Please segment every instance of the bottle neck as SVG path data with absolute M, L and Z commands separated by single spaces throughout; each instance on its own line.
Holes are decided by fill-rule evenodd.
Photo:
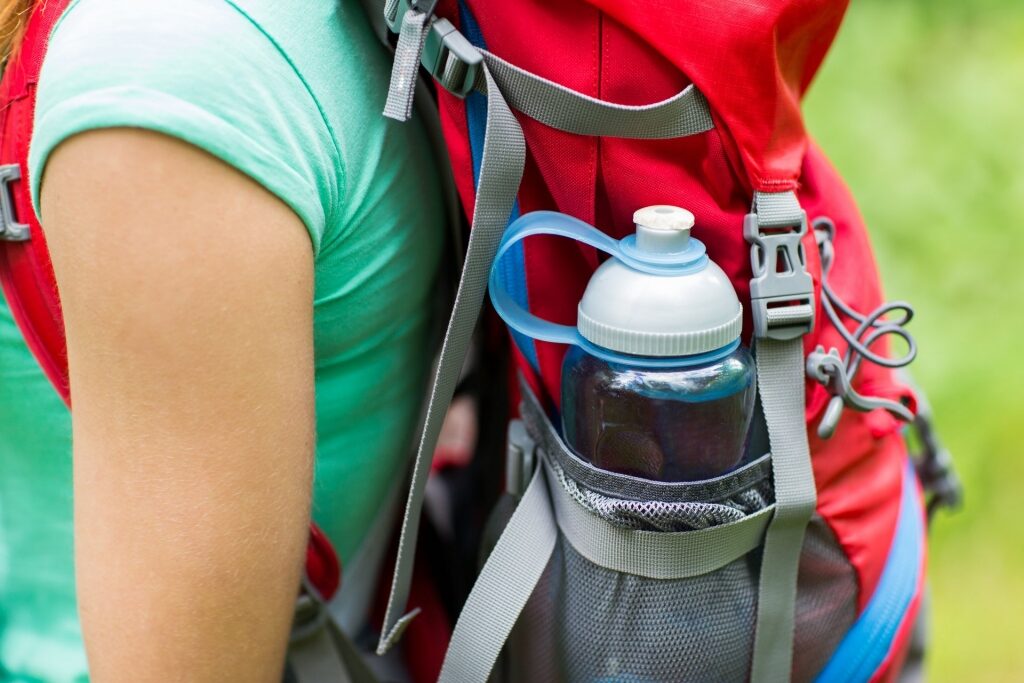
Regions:
M 577 342 L 578 346 L 587 353 L 610 363 L 641 368 L 681 368 L 709 364 L 723 359 L 729 356 L 741 345 L 738 338 L 723 347 L 704 353 L 680 356 L 643 356 L 627 354 L 602 347 L 592 343 L 580 336 Z

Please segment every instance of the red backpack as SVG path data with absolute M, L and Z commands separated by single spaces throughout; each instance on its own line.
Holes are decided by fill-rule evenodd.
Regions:
M 463 275 L 444 346 L 411 487 L 391 596 L 378 652 L 391 648 L 416 612 L 405 613 L 422 493 L 437 431 L 497 252 L 503 255 L 490 278 L 503 297 L 544 320 L 572 325 L 585 284 L 600 261 L 594 248 L 548 235 L 502 237 L 509 222 L 537 210 L 562 212 L 618 238 L 632 232 L 632 213 L 640 207 L 665 204 L 688 207 L 696 217 L 695 233 L 731 280 L 745 307 L 744 342 L 754 347 L 770 458 L 768 523 L 744 518 L 742 533 L 719 527 L 662 538 L 642 530 L 623 532 L 580 512 L 571 495 L 597 479 L 564 443 L 556 425 L 564 344 L 512 332 L 514 363 L 522 379 L 520 417 L 510 428 L 509 494 L 517 506 L 483 567 L 453 633 L 441 681 L 484 681 L 497 673 L 526 680 L 894 680 L 903 667 L 925 582 L 925 511 L 922 481 L 949 499 L 955 492 L 933 453 L 916 472 L 904 441 L 903 423 L 918 421 L 916 396 L 894 371 L 915 356 L 913 341 L 902 327 L 913 313 L 907 304 L 885 304 L 863 221 L 846 186 L 805 132 L 800 103 L 840 24 L 847 3 L 821 0 L 768 0 L 728 3 L 597 0 L 494 2 L 479 0 L 391 0 L 385 8 L 385 22 L 398 39 L 386 117 L 408 119 L 417 69 L 421 64 L 438 84 L 440 116 L 457 187 L 472 228 Z M 887 336 L 905 338 L 911 348 L 903 358 L 889 358 Z M 725 585 L 728 571 L 750 570 L 744 584 Z
M 419 63 L 437 78 L 441 119 L 457 188 L 473 226 L 462 283 L 432 392 L 379 651 L 392 646 L 415 613 L 405 615 L 422 493 L 441 420 L 451 396 L 501 234 L 509 220 L 536 209 L 560 210 L 619 237 L 630 230 L 635 208 L 660 203 L 687 205 L 698 217 L 695 232 L 731 279 L 747 310 L 744 339 L 799 359 L 799 376 L 762 401 L 768 414 L 782 404 L 799 406 L 798 431 L 769 416 L 777 502 L 743 556 L 758 556 L 761 569 L 751 632 L 720 634 L 706 644 L 710 659 L 722 640 L 742 640 L 740 667 L 751 680 L 893 680 L 899 673 L 920 604 L 924 577 L 924 519 L 920 482 L 909 462 L 898 417 L 914 410 L 914 396 L 883 361 L 886 343 L 879 334 L 895 326 L 880 321 L 881 293 L 863 223 L 845 186 L 804 132 L 799 102 L 837 29 L 846 4 L 819 0 L 673 4 L 608 0 L 504 3 L 390 0 L 384 13 L 393 32 L 400 32 L 388 114 L 407 118 Z M 518 503 L 461 615 L 445 663 L 444 680 L 486 680 L 521 616 L 530 616 L 564 520 L 542 511 L 543 461 L 559 448 L 557 433 L 545 430 L 546 412 L 557 410 L 561 359 L 566 347 L 513 335 L 527 426 L 513 424 L 511 450 L 524 458 L 507 482 Z M 40 4 L 28 23 L 21 49 L 8 64 L 0 91 L 4 107 L 0 130 L 0 219 L 0 282 L 26 342 L 65 401 L 69 402 L 64 334 L 52 268 L 25 182 L 35 91 L 48 33 L 68 2 Z M 549 237 L 534 237 L 511 249 L 500 279 L 519 304 L 544 318 L 571 324 L 583 288 L 599 260 L 592 250 Z M 337 559 L 313 527 L 306 571 L 317 592 L 328 598 L 338 586 Z M 849 616 L 816 633 L 815 612 L 830 611 L 814 599 L 836 597 L 834 601 Z M 925 483 L 950 486 L 934 457 L 925 462 Z M 551 547 L 515 545 L 547 523 Z M 512 639 L 507 643 L 512 660 L 539 657 Z M 638 680 L 622 670 L 606 672 L 608 680 Z M 816 359 L 810 377 L 803 378 L 804 358 Z M 797 454 L 785 466 L 778 454 L 787 448 Z M 629 656 L 628 641 L 609 644 Z M 779 288 L 775 273 L 794 276 Z M 842 412 L 842 404 L 871 410 Z M 574 678 L 568 664 L 558 677 Z M 730 594 L 718 601 L 731 610 Z

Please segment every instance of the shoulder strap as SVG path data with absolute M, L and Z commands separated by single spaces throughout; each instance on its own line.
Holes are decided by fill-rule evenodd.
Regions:
M 394 576 L 377 653 L 388 651 L 417 612 L 405 613 L 423 494 L 434 446 L 465 352 L 467 339 L 479 313 L 485 282 L 521 180 L 524 149 L 523 133 L 508 104 L 551 126 L 571 133 L 632 138 L 680 137 L 709 130 L 714 126 L 706 101 L 692 86 L 673 98 L 646 106 L 623 106 L 597 100 L 515 68 L 483 50 L 477 50 L 446 20 L 434 18 L 432 3 L 397 0 L 388 3 L 385 15 L 392 30 L 401 22 L 386 116 L 405 121 L 412 110 L 414 79 L 421 63 L 448 91 L 462 97 L 475 88 L 487 96 L 484 148 L 467 257 L 430 397 L 430 402 L 413 472 Z M 776 505 L 765 536 L 751 677 L 755 683 L 789 680 L 791 669 L 797 572 L 805 529 L 817 501 L 806 431 L 802 338 L 814 324 L 813 288 L 801 242 L 807 231 L 806 217 L 794 192 L 757 193 L 743 232 L 751 247 L 752 270 L 751 293 L 759 384 L 772 450 Z
M 754 211 L 745 218 L 744 234 L 751 247 L 752 272 L 751 299 L 758 386 L 766 422 L 772 456 L 775 510 L 765 536 L 760 575 L 751 679 L 754 683 L 790 680 L 791 671 L 798 569 L 806 527 L 816 506 L 816 487 L 811 463 L 805 417 L 805 396 L 803 336 L 811 330 L 814 322 L 813 283 L 807 271 L 802 239 L 807 233 L 807 219 L 794 192 L 758 193 L 754 197 Z
M 521 179 L 525 155 L 523 132 L 508 103 L 513 102 L 546 123 L 571 133 L 613 135 L 629 138 L 661 138 L 680 137 L 710 130 L 714 125 L 706 102 L 692 86 L 668 100 L 641 107 L 619 105 L 591 98 L 512 67 L 495 56 L 476 49 L 448 21 L 425 16 L 419 9 L 409 8 L 403 17 L 386 114 L 404 121 L 412 110 L 416 72 L 422 62 L 443 87 L 463 96 L 475 88 L 487 97 L 487 108 L 482 159 L 466 258 L 438 364 L 434 373 L 427 411 L 415 459 L 392 583 L 378 650 L 381 655 L 395 644 L 418 610 L 405 613 L 411 584 L 413 559 L 427 479 L 440 428 L 452 396 L 482 304 L 491 265 L 508 221 Z M 553 113 L 565 109 L 586 112 L 580 119 Z
M 49 253 L 32 206 L 27 161 L 34 117 L 36 86 L 51 30 L 70 2 L 66 0 L 51 0 L 36 4 L 27 22 L 21 42 L 5 68 L 0 88 L 0 105 L 4 112 L 0 134 L 0 283 L 13 316 L 30 349 L 53 386 L 67 404 L 70 400 L 63 320 Z

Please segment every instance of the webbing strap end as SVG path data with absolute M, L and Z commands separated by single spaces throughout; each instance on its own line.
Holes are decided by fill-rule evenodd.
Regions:
M 376 654 L 381 657 L 388 652 L 401 638 L 407 628 L 414 618 L 420 614 L 421 608 L 417 607 L 412 610 L 398 619 L 392 629 L 384 635 L 381 638 L 376 649 Z

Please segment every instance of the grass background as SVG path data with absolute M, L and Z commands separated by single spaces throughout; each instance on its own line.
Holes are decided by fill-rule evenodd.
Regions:
M 1024 681 L 1024 643 L 1020 642 L 1024 604 L 1024 352 L 1021 335 L 1024 330 L 1024 2 L 1016 0 L 854 0 L 836 42 L 806 100 L 807 125 L 849 183 L 867 220 L 889 298 L 911 300 L 918 312 L 910 327 L 921 347 L 913 374 L 931 397 L 940 435 L 953 454 L 966 488 L 965 506 L 956 514 L 940 514 L 934 526 L 929 560 L 933 597 L 929 679 L 935 683 L 959 681 Z

